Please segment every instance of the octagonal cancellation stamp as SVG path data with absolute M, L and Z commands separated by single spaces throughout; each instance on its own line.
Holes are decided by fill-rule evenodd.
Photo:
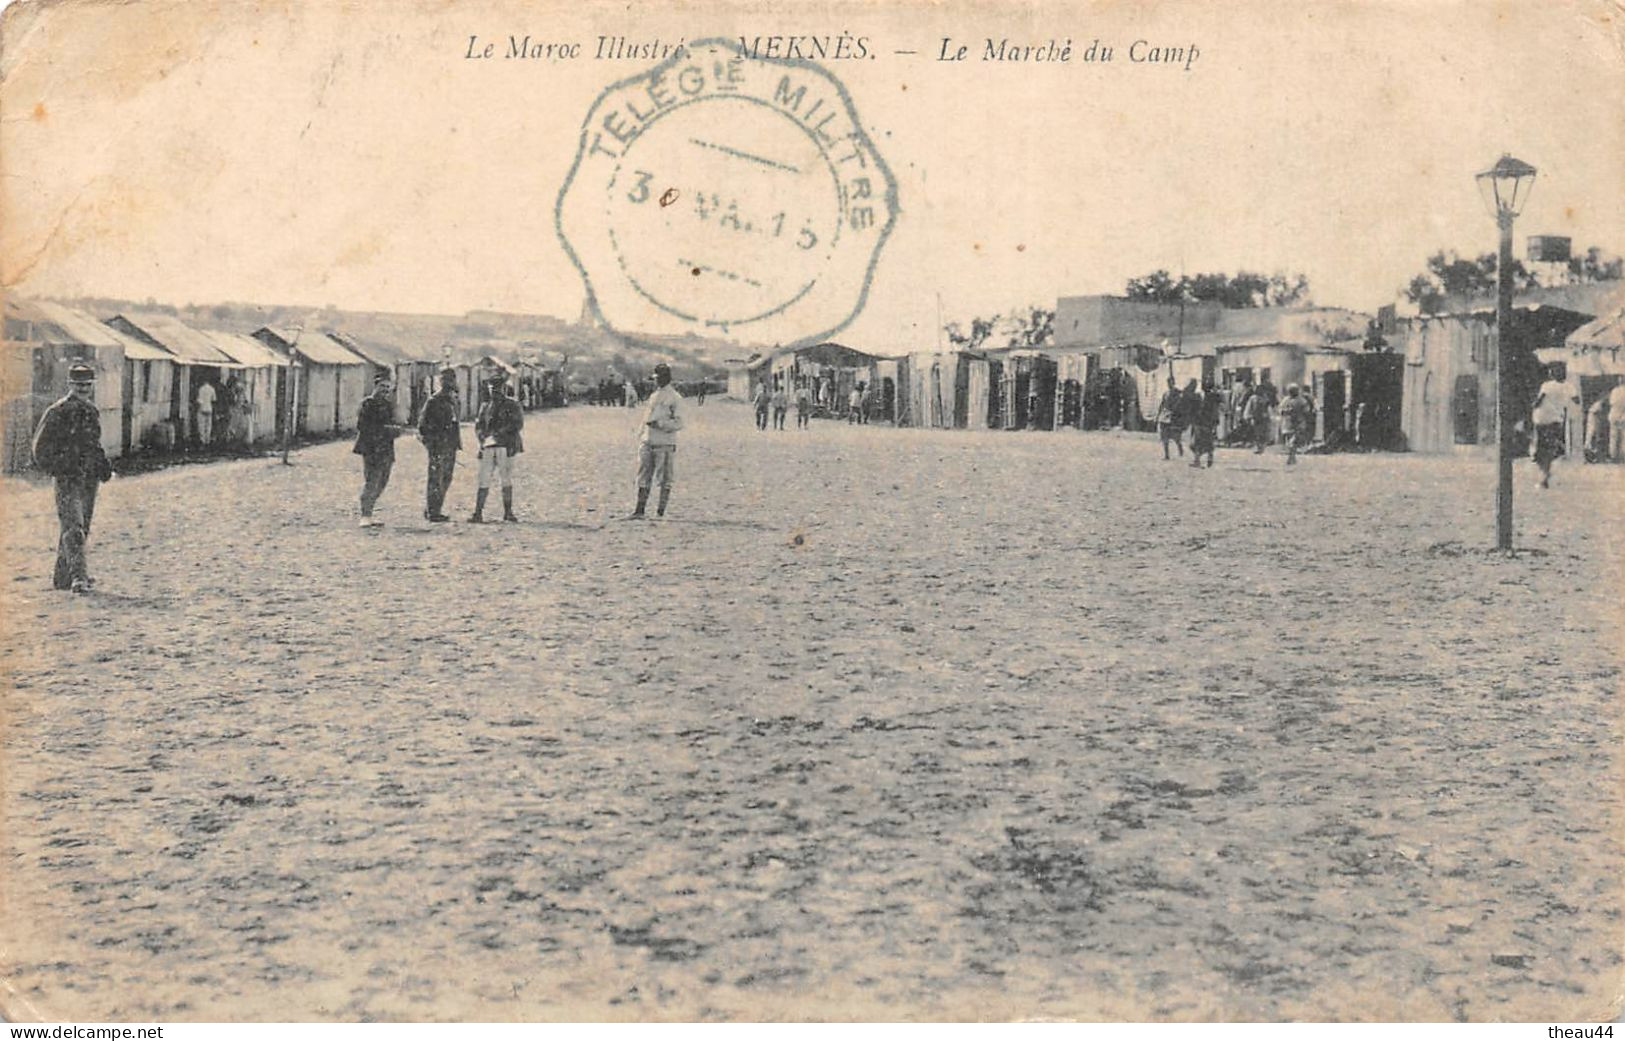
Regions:
M 612 84 L 596 99 L 583 125 L 576 159 L 559 195 L 555 218 L 560 239 L 586 284 L 590 302 L 601 320 L 617 331 L 656 334 L 731 332 L 755 341 L 789 345 L 824 340 L 849 323 L 863 308 L 880 251 L 899 213 L 895 180 L 862 127 L 846 89 L 821 66 L 799 59 L 746 58 L 731 41 L 703 40 L 645 73 Z

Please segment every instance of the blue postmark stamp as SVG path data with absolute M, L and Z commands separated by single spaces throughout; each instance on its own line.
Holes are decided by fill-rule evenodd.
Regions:
M 811 61 L 746 57 L 735 40 L 699 40 L 647 72 L 610 85 L 595 101 L 583 124 L 576 158 L 557 199 L 556 222 L 561 242 L 585 281 L 590 303 L 603 323 L 622 333 L 730 333 L 762 343 L 797 344 L 826 340 L 862 311 L 883 245 L 899 214 L 896 182 L 859 120 L 849 94 L 831 74 Z

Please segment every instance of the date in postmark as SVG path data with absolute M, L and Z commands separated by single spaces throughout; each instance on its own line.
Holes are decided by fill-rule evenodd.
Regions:
M 846 90 L 831 74 L 811 61 L 746 57 L 734 41 L 702 40 L 645 73 L 613 84 L 597 98 L 583 125 L 576 159 L 560 193 L 555 216 L 560 239 L 585 281 L 590 302 L 603 322 L 617 331 L 648 334 L 733 333 L 759 342 L 791 345 L 828 339 L 862 310 L 880 253 L 899 213 L 895 180 L 864 130 Z

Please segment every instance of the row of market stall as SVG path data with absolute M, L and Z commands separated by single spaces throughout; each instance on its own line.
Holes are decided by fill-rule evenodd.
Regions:
M 787 391 L 806 386 L 817 409 L 841 417 L 858 407 L 872 420 L 908 427 L 971 429 L 1154 429 L 1159 402 L 1168 386 L 1210 385 L 1223 396 L 1220 437 L 1242 436 L 1241 402 L 1250 390 L 1268 383 L 1281 396 L 1289 384 L 1298 385 L 1314 407 L 1315 439 L 1331 447 L 1441 452 L 1494 443 L 1500 375 L 1493 308 L 1405 319 L 1315 307 L 1227 309 L 1207 304 L 1165 305 L 1112 297 L 1073 297 L 1058 301 L 1053 347 L 997 350 L 938 349 L 881 356 L 831 342 L 762 354 L 736 366 L 730 375 L 729 394 L 749 400 L 760 386 Z M 1619 356 L 1625 299 L 1609 301 L 1618 284 L 1521 300 L 1513 315 L 1513 362 L 1503 386 L 1518 400 L 1514 410 L 1526 415 L 1551 361 L 1567 361 L 1584 406 L 1573 418 L 1571 444 L 1584 437 L 1589 405 L 1625 379 Z
M 252 447 L 281 441 L 287 433 L 300 438 L 334 437 L 354 430 L 361 403 L 379 373 L 393 378 L 396 421 L 411 425 L 434 388 L 438 370 L 449 365 L 458 374 L 462 419 L 472 419 L 483 402 L 490 377 L 501 371 L 524 408 L 543 408 L 564 403 L 560 373 L 523 356 L 501 357 L 484 344 L 447 344 L 432 358 L 360 334 L 262 327 L 250 334 L 198 327 L 163 312 L 125 312 L 102 319 L 64 304 L 8 298 L 5 302 L 0 398 L 4 409 L 4 467 L 9 473 L 28 468 L 30 437 L 46 407 L 65 393 L 68 366 L 83 361 L 97 369 L 96 401 L 102 416 L 103 445 L 110 457 L 193 448 Z

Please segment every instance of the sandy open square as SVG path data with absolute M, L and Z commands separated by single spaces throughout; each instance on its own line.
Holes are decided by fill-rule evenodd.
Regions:
M 48 486 L 6 484 L 0 1006 L 14 1020 L 1006 1018 L 1592 1020 L 1617 1013 L 1621 982 L 1621 679 L 1624 468 L 1561 466 L 1548 493 L 1518 464 L 1520 558 L 1491 556 L 1494 469 L 1487 462 L 1400 456 L 1310 456 L 1289 472 L 1280 456 L 1223 451 L 1211 472 L 1165 462 L 1148 436 L 900 430 L 816 422 L 809 432 L 758 433 L 741 405 L 689 406 L 670 520 L 622 524 L 632 496 L 633 412 L 581 407 L 529 416 L 518 469 L 520 525 L 467 526 L 474 474 L 466 454 L 450 497 L 458 524 L 421 522 L 423 450 L 404 438 L 378 531 L 355 527 L 360 462 L 343 442 L 302 450 L 288 469 L 270 460 L 178 468 L 104 485 L 89 549 L 99 592 L 75 598 L 48 588 L 56 526 Z

